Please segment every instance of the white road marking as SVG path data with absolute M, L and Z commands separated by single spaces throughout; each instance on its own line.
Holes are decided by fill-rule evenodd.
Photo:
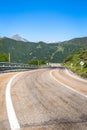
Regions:
M 11 130 L 20 130 L 20 126 L 17 119 L 14 108 L 12 103 L 11 96 L 11 91 L 10 93 L 11 88 L 11 84 L 13 80 L 14 80 L 17 75 L 18 77 L 18 74 L 17 74 L 11 78 L 7 85 L 6 92 L 6 104 L 7 110 L 8 118 L 10 125 Z
M 19 75 L 19 73 L 15 75 L 9 80 L 9 81 L 6 88 L 6 105 L 8 117 L 9 122 L 11 130 L 20 130 L 20 126 L 18 122 L 14 108 L 12 103 L 11 96 L 11 91 L 10 93 L 11 88 L 11 84 L 14 79 Z M 29 73 L 39 71 L 37 70 L 32 70 L 28 72 L 31 72 Z M 23 73 L 25 73 L 24 71 Z
M 75 76 L 73 72 L 72 71 L 72 75 L 69 70 L 65 69 L 67 74 L 74 78 L 87 83 L 87 81 L 86 80 L 81 78 L 82 77 L 78 77 L 76 74 Z
M 67 85 L 61 82 L 55 78 L 52 74 L 53 70 L 54 71 L 53 69 L 50 73 L 51 77 L 56 81 L 65 87 L 69 89 L 82 96 L 86 98 L 87 98 L 87 96 L 74 89 Z

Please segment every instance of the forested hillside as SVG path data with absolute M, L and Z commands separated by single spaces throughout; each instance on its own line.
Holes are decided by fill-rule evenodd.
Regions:
M 66 41 L 59 43 L 52 43 L 48 44 L 43 42 L 33 43 L 35 42 L 27 42 L 17 41 L 4 37 L 6 38 L 1 38 L 1 42 L 2 44 L 0 48 L 0 53 L 6 53 L 6 54 L 10 53 L 11 57 L 11 62 L 26 63 L 27 63 L 31 60 L 45 60 L 45 61 L 58 63 L 63 62 L 66 57 L 71 54 L 74 54 L 76 52 L 81 51 L 85 48 L 87 47 L 87 37 L 82 38 L 78 38 L 67 41 Z

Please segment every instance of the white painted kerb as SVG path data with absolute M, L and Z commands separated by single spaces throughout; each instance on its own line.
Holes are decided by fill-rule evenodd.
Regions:
M 10 125 L 11 130 L 20 130 L 20 126 L 17 119 L 14 108 L 12 103 L 11 96 L 11 91 L 10 93 L 11 88 L 11 84 L 12 82 L 18 74 L 17 74 L 11 78 L 7 85 L 6 90 L 6 106 L 7 110 L 8 118 Z

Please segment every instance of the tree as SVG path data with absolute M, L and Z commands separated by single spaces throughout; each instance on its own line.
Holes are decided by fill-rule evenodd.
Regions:
M 8 62 L 8 55 L 5 53 L 0 53 L 0 62 Z M 0 38 L 0 48 L 2 46 L 2 42 Z
M 0 53 L 0 62 L 8 62 L 8 55 L 4 53 Z

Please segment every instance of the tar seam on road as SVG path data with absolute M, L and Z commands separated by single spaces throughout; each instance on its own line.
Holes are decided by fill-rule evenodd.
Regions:
M 54 71 L 53 69 L 50 73 L 51 77 L 56 81 L 65 87 L 69 89 L 82 96 L 86 98 L 87 98 L 87 96 L 74 89 L 67 85 L 61 82 L 55 78 L 52 74 L 53 70 Z
M 8 118 L 10 125 L 11 130 L 20 130 L 20 126 L 17 119 L 14 108 L 12 103 L 11 96 L 11 91 L 10 93 L 11 88 L 11 84 L 13 80 L 14 80 L 17 75 L 18 77 L 18 74 L 17 74 L 13 76 L 9 81 L 6 88 L 6 106 L 7 110 Z

